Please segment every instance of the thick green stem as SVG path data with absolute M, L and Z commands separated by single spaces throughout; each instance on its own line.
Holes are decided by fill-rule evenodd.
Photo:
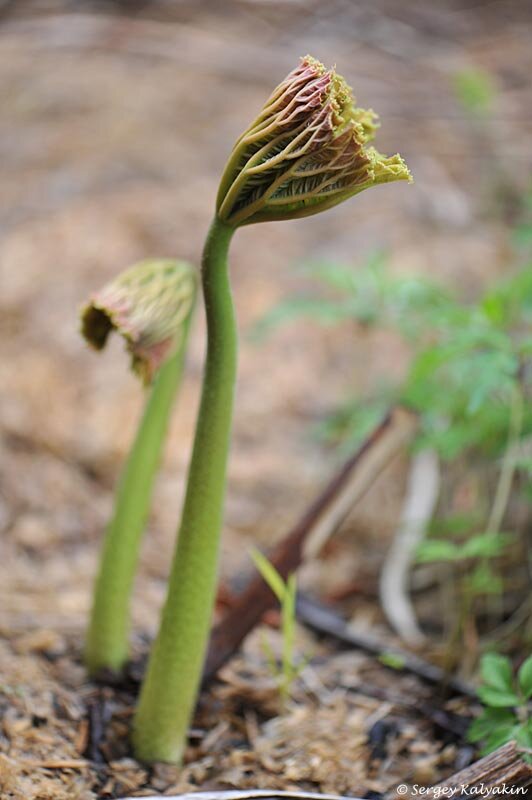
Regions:
M 95 586 L 92 613 L 86 641 L 85 662 L 92 675 L 102 669 L 121 670 L 129 654 L 130 599 L 143 531 L 147 520 L 154 480 L 175 396 L 181 379 L 188 328 L 188 321 L 183 328 L 177 350 L 161 368 L 149 395 L 141 421 L 119 485 L 113 517 L 107 530 L 99 571 Z
M 227 266 L 227 253 L 233 229 L 215 219 L 210 229 L 203 254 L 202 278 L 207 321 L 208 344 L 202 395 L 182 517 L 160 629 L 152 650 L 134 724 L 133 741 L 136 756 L 143 761 L 181 762 L 186 741 L 187 729 L 195 706 L 208 639 L 215 596 L 220 534 L 222 523 L 237 357 L 237 333 Z

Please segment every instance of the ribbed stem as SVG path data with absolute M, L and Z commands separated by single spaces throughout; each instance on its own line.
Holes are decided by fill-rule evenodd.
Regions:
M 142 536 L 148 515 L 153 486 L 175 396 L 181 380 L 188 328 L 188 321 L 183 330 L 177 350 L 161 368 L 148 398 L 138 430 L 119 484 L 113 516 L 107 530 L 99 571 L 95 586 L 92 611 L 85 649 L 85 662 L 92 675 L 102 669 L 121 670 L 129 654 L 130 600 Z
M 207 321 L 208 342 L 203 388 L 181 524 L 159 631 L 151 653 L 134 723 L 133 742 L 136 756 L 143 761 L 181 762 L 186 741 L 187 729 L 195 706 L 210 628 L 216 585 L 220 534 L 222 522 L 237 359 L 237 333 L 227 266 L 227 255 L 233 229 L 215 219 L 208 234 L 203 255 L 202 278 Z

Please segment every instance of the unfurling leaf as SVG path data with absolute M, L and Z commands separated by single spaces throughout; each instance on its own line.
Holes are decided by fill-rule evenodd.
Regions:
M 412 181 L 410 173 L 400 155 L 385 157 L 368 144 L 374 137 L 377 127 L 377 118 L 373 111 L 357 108 L 350 88 L 334 69 L 329 70 L 307 55 L 274 91 L 256 119 L 237 141 L 221 180 L 217 201 L 217 214 L 220 220 L 234 227 L 257 222 L 305 217 L 329 208 L 373 185 L 400 180 Z
M 81 312 L 81 331 L 88 343 L 98 351 L 105 347 L 109 333 L 114 329 L 124 338 L 132 358 L 132 369 L 148 384 L 161 365 L 175 349 L 184 330 L 184 325 L 190 314 L 194 301 L 196 286 L 195 271 L 185 262 L 159 259 L 143 261 L 126 270 L 95 294 Z

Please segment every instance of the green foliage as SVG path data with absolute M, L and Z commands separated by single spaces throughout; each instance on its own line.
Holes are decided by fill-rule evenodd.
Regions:
M 465 587 L 472 597 L 484 595 L 494 595 L 501 596 L 504 590 L 504 583 L 500 575 L 496 573 L 491 565 L 485 559 L 473 567 L 470 572 L 466 574 Z
M 265 556 L 257 548 L 252 548 L 250 554 L 255 566 L 279 602 L 281 609 L 282 652 L 280 667 L 267 642 L 263 640 L 263 645 L 267 656 L 271 671 L 278 683 L 280 696 L 284 707 L 290 696 L 293 683 L 301 670 L 301 665 L 296 663 L 295 658 L 296 598 L 297 586 L 295 574 L 290 575 L 285 582 L 277 570 Z
M 495 96 L 495 92 L 490 75 L 484 71 L 477 68 L 467 68 L 456 72 L 454 76 L 454 90 L 457 98 L 466 111 L 475 116 L 483 116 L 490 112 Z
M 417 552 L 417 563 L 443 562 L 450 563 L 463 568 L 462 591 L 470 597 L 493 595 L 500 595 L 504 588 L 502 580 L 492 566 L 491 561 L 505 552 L 506 547 L 515 540 L 515 536 L 511 534 L 489 531 L 477 534 L 473 533 L 468 529 L 466 538 L 460 542 L 454 541 L 450 538 L 440 538 L 430 537 L 419 545 Z
M 430 538 L 419 546 L 417 556 L 418 562 L 423 563 L 437 561 L 459 561 L 477 558 L 491 558 L 500 555 L 507 543 L 512 540 L 511 535 L 491 532 L 487 532 L 471 536 L 461 543 L 457 543 L 446 539 Z
M 320 423 L 316 427 L 316 432 L 320 438 L 339 444 L 342 451 L 346 453 L 352 452 L 355 447 L 363 441 L 383 418 L 392 401 L 393 391 L 387 386 L 383 386 L 380 396 L 374 398 L 372 402 L 352 400 L 334 411 Z
M 328 324 L 335 324 L 345 321 L 354 320 L 363 325 L 385 324 L 390 327 L 398 327 L 402 333 L 414 339 L 427 316 L 439 313 L 449 301 L 447 294 L 437 285 L 418 277 L 395 277 L 390 274 L 386 254 L 382 251 L 377 251 L 369 256 L 361 269 L 354 269 L 350 266 L 323 261 L 314 262 L 301 268 L 304 275 L 317 281 L 326 291 L 316 296 L 292 297 L 278 304 L 256 325 L 255 334 L 261 336 L 280 324 L 300 318 L 305 318 Z
M 276 307 L 257 325 L 256 334 L 263 335 L 279 324 L 302 318 L 311 319 L 327 325 L 350 322 L 368 328 L 377 326 L 397 331 L 411 347 L 413 359 L 404 385 L 394 386 L 386 382 L 365 398 L 351 401 L 326 420 L 321 429 L 325 434 L 352 444 L 367 433 L 390 403 L 397 401 L 412 407 L 421 414 L 421 434 L 417 445 L 434 447 L 445 460 L 452 460 L 469 451 L 478 449 L 491 456 L 500 454 L 506 443 L 512 398 L 521 388 L 523 366 L 532 356 L 532 264 L 489 290 L 475 303 L 463 303 L 432 281 L 419 277 L 398 277 L 391 274 L 383 253 L 376 253 L 359 269 L 323 262 L 312 264 L 304 269 L 305 273 L 318 281 L 323 289 L 316 295 L 289 299 Z M 530 404 L 525 411 L 522 434 L 532 433 L 532 408 Z M 527 457 L 525 468 L 531 466 Z
M 511 740 L 516 740 L 519 746 L 529 751 L 532 746 L 532 718 L 529 714 L 528 702 L 532 696 L 532 655 L 525 661 L 514 678 L 511 662 L 507 657 L 497 653 L 491 653 L 483 656 L 481 660 L 481 672 L 482 684 L 478 691 L 478 696 L 484 707 L 482 712 L 472 723 L 468 732 L 468 739 L 472 742 L 482 742 L 482 754 L 488 753 Z M 531 760 L 530 755 L 526 755 L 527 760 Z
M 404 657 L 399 654 L 394 653 L 390 652 L 386 652 L 381 654 L 378 659 L 382 664 L 392 669 L 399 670 L 399 671 L 405 669 L 405 661 Z

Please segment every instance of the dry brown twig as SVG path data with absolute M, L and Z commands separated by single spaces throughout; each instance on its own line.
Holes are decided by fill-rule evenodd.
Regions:
M 455 798 L 474 796 L 479 796 L 481 792 L 474 789 L 482 789 L 482 796 L 490 796 L 508 793 L 527 798 L 532 787 L 532 766 L 523 760 L 522 753 L 517 747 L 516 743 L 512 741 L 438 784 L 435 788 L 440 790 L 440 797 L 446 796 L 442 793 L 442 789 L 456 789 Z M 504 787 L 512 792 L 504 792 Z

